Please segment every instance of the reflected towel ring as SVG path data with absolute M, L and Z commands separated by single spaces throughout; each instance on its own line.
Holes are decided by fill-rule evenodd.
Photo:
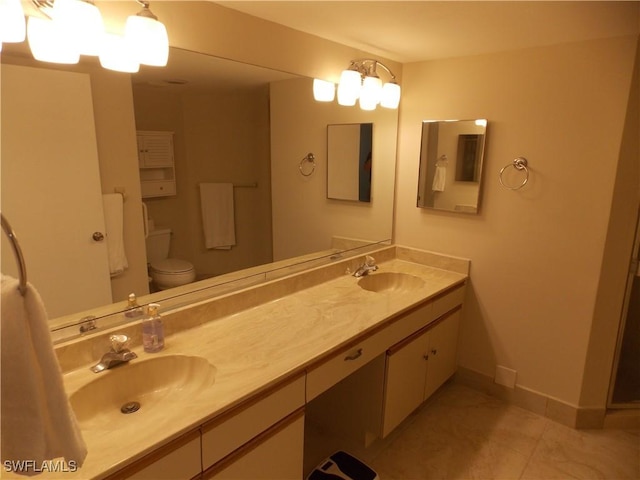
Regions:
M 529 177 L 529 171 L 527 167 L 528 163 L 527 159 L 523 157 L 516 157 L 512 162 L 501 169 L 499 173 L 499 179 L 501 184 L 506 188 L 513 190 L 517 190 L 525 186 L 528 181 Z M 503 173 L 508 167 L 512 167 L 517 170 L 522 171 L 523 169 L 525 173 L 525 177 L 521 184 L 515 186 L 511 186 L 507 185 L 503 182 Z
M 303 176 L 307 177 L 311 175 L 315 172 L 316 165 L 315 160 L 315 155 L 310 152 L 300 161 L 299 168 L 300 172 Z M 305 170 L 306 163 L 309 163 L 311 166 Z

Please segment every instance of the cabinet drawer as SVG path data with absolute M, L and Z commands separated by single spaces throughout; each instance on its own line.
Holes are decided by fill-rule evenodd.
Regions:
M 434 319 L 439 317 L 451 310 L 457 306 L 463 304 L 465 290 L 465 286 L 461 285 L 453 290 L 442 294 L 434 299 L 432 303 L 433 305 L 433 317 Z
M 176 194 L 176 188 L 175 181 L 169 180 L 164 181 L 147 181 L 141 182 L 141 191 L 142 197 L 148 197 L 167 196 Z
M 246 443 L 285 417 L 305 405 L 305 380 L 303 375 L 294 380 L 267 393 L 255 400 L 203 426 L 202 431 L 202 466 L 206 469 Z
M 433 318 L 431 304 L 425 304 L 396 319 L 376 333 L 346 349 L 344 349 L 319 365 L 311 368 L 307 373 L 306 398 L 308 402 L 330 388 L 337 383 L 384 352 L 391 346 L 426 325 Z

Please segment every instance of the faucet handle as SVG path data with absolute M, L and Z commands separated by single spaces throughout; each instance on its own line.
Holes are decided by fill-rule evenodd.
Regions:
M 117 353 L 121 352 L 121 351 L 129 346 L 130 339 L 127 335 L 121 334 L 115 334 L 110 336 L 110 340 L 112 345 L 112 350 Z
M 366 255 L 365 260 L 365 265 L 370 266 L 374 266 L 376 261 L 375 262 L 375 258 L 369 255 Z

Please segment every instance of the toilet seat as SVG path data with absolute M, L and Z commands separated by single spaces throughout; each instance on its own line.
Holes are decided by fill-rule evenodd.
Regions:
M 194 281 L 196 277 L 194 266 L 190 262 L 183 260 L 171 258 L 155 262 L 150 263 L 150 273 L 154 283 L 158 289 L 163 290 L 187 284 Z
M 170 258 L 166 259 L 151 263 L 151 267 L 152 271 L 163 274 L 180 274 L 187 273 L 194 270 L 194 266 L 189 262 L 185 260 Z

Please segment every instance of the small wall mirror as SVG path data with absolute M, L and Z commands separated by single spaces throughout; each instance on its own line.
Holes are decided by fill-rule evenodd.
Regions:
M 486 119 L 468 120 L 423 121 L 422 133 L 417 202 L 417 207 L 463 213 L 477 214 L 480 194 L 484 150 L 487 123 Z
M 371 202 L 372 162 L 373 123 L 363 123 L 361 124 L 348 124 L 328 125 L 327 130 L 328 151 L 327 170 L 327 198 L 334 199 L 367 202 Z

